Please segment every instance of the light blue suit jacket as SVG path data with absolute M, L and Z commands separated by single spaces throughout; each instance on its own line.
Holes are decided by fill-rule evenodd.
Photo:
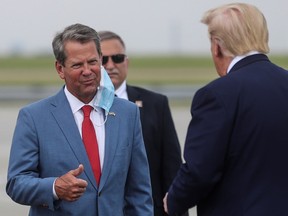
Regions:
M 142 135 L 138 108 L 134 104 L 116 97 L 110 110 L 116 114 L 108 116 L 105 126 L 105 155 L 100 184 L 98 188 L 80 135 L 67 99 L 62 88 L 59 94 L 32 104 L 20 110 L 13 138 L 8 169 L 8 180 L 6 188 L 7 194 L 17 203 L 31 206 L 30 215 L 77 215 L 94 216 L 98 215 L 105 216 L 113 215 L 153 216 L 153 211 L 149 171 Z M 79 166 L 83 163 L 85 171 L 78 177 L 87 181 L 88 185 L 85 193 L 80 199 L 74 202 L 58 201 L 53 200 L 53 183 L 56 178 Z

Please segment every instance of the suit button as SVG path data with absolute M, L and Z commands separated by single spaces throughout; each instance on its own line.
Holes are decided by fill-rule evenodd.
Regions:
M 101 196 L 101 192 L 99 192 L 98 195 L 99 198 Z

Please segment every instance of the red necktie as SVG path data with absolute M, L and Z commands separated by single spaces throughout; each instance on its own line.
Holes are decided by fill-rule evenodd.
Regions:
M 90 118 L 90 114 L 93 108 L 89 105 L 83 105 L 82 109 L 84 116 L 83 122 L 82 125 L 82 139 L 84 143 L 89 160 L 92 167 L 93 172 L 98 185 L 99 185 L 101 173 L 101 169 L 100 162 L 98 144 L 94 127 L 92 122 Z

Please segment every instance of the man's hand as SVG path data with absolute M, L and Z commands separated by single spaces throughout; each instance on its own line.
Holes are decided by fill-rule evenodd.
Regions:
M 81 163 L 78 168 L 74 170 L 72 170 L 67 173 L 56 179 L 55 184 L 55 191 L 59 199 L 65 200 L 68 201 L 75 201 L 79 199 L 84 193 L 88 184 L 87 181 L 83 180 L 84 179 L 76 178 L 84 171 L 84 167 Z
M 164 209 L 167 214 L 170 214 L 168 212 L 167 203 L 167 199 L 168 193 L 166 193 L 165 197 L 163 199 L 163 203 Z

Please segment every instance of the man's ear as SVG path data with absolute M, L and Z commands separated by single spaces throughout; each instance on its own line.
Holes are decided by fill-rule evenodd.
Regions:
M 216 37 L 211 37 L 211 51 L 214 57 L 219 58 L 223 57 L 223 52 L 221 46 L 219 44 L 219 39 L 215 38 Z
M 217 41 L 215 41 L 214 45 L 215 43 L 215 50 L 214 48 L 215 52 L 216 53 L 214 53 L 217 58 L 222 58 L 223 56 L 223 52 L 221 47 Z
M 63 69 L 64 66 L 57 61 L 55 61 L 55 68 L 60 78 L 63 79 L 65 78 L 64 74 Z

